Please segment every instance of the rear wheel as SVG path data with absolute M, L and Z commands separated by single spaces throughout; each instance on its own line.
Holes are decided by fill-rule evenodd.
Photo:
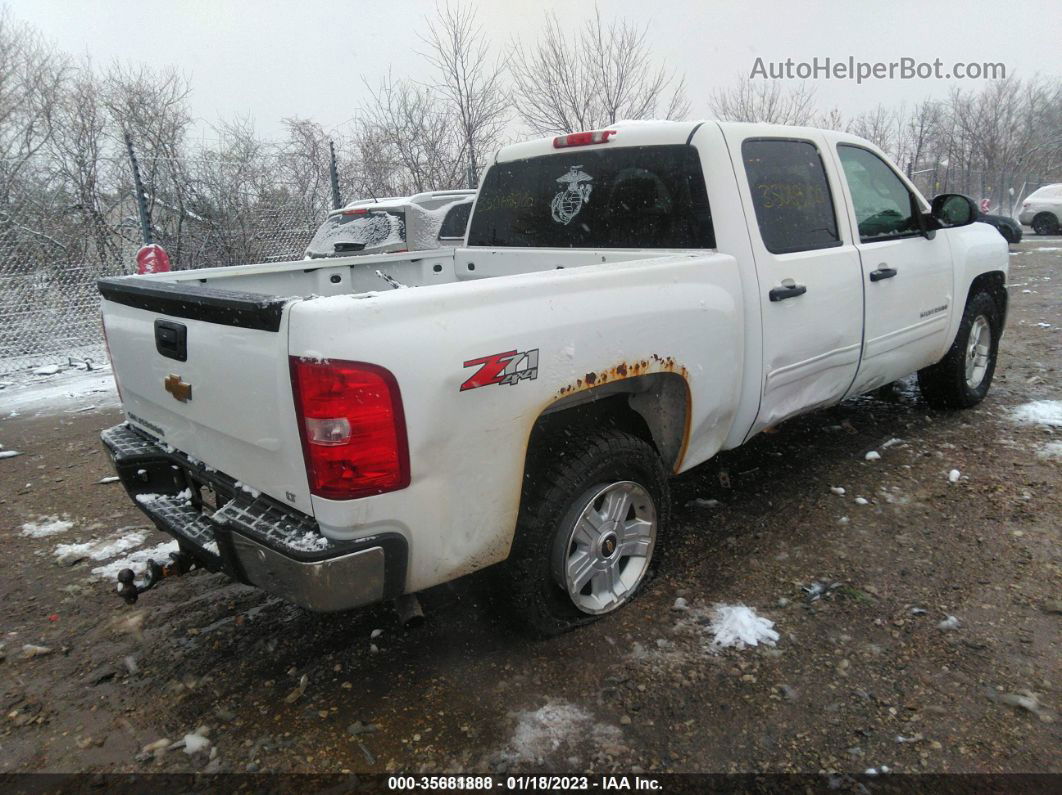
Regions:
M 971 407 L 981 402 L 988 393 L 995 369 L 1002 324 L 1001 310 L 988 292 L 977 292 L 967 303 L 955 341 L 943 359 L 934 365 L 918 372 L 918 380 L 921 393 L 928 404 L 937 409 L 958 409 Z
M 649 575 L 654 549 L 668 515 L 667 474 L 654 448 L 644 440 L 622 431 L 608 430 L 585 436 L 564 437 L 564 441 L 549 444 L 535 456 L 541 463 L 530 466 L 511 555 L 504 568 L 504 584 L 514 610 L 536 633 L 555 635 L 618 610 L 636 595 Z
M 1034 217 L 1031 225 L 1035 233 L 1039 235 L 1050 235 L 1057 234 L 1059 230 L 1059 226 L 1058 219 L 1050 213 L 1044 212 Z

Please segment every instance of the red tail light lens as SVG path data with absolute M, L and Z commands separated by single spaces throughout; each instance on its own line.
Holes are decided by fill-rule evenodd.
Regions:
M 331 499 L 353 499 L 406 488 L 410 481 L 407 435 L 399 388 L 394 376 L 386 369 L 366 363 L 335 360 L 320 362 L 291 357 L 290 362 L 294 398 L 310 489 L 313 494 Z
M 614 130 L 605 130 L 601 131 L 594 131 L 580 132 L 556 137 L 552 140 L 554 148 L 563 148 L 605 143 L 609 141 L 610 137 L 618 133 Z

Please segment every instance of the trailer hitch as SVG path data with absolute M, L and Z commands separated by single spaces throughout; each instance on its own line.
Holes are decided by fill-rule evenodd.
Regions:
M 136 603 L 140 594 L 155 587 L 165 578 L 183 575 L 195 566 L 195 561 L 188 555 L 183 552 L 171 552 L 169 562 L 161 566 L 152 559 L 148 559 L 144 580 L 139 585 L 135 581 L 135 573 L 129 568 L 123 569 L 117 574 L 118 584 L 118 593 L 127 604 L 131 605 Z

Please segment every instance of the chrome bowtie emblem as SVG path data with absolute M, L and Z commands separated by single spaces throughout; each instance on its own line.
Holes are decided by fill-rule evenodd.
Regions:
M 188 402 L 192 397 L 192 385 L 182 381 L 180 376 L 175 374 L 170 374 L 164 380 L 164 388 L 168 392 L 177 400 L 181 402 Z

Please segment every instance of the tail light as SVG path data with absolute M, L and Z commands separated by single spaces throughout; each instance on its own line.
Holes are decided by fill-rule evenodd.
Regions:
M 405 421 L 398 384 L 389 370 L 371 364 L 338 360 L 316 361 L 290 357 L 290 364 L 294 397 L 310 490 L 315 495 L 331 499 L 353 499 L 406 488 L 410 483 L 409 460 Z
M 369 212 L 368 208 L 362 207 L 346 209 L 339 213 L 344 216 L 349 216 L 364 215 Z
M 577 146 L 582 146 L 594 144 L 600 144 L 608 142 L 611 136 L 618 133 L 614 130 L 603 130 L 599 131 L 592 131 L 573 133 L 566 135 L 556 137 L 552 140 L 554 148 L 565 148 Z

